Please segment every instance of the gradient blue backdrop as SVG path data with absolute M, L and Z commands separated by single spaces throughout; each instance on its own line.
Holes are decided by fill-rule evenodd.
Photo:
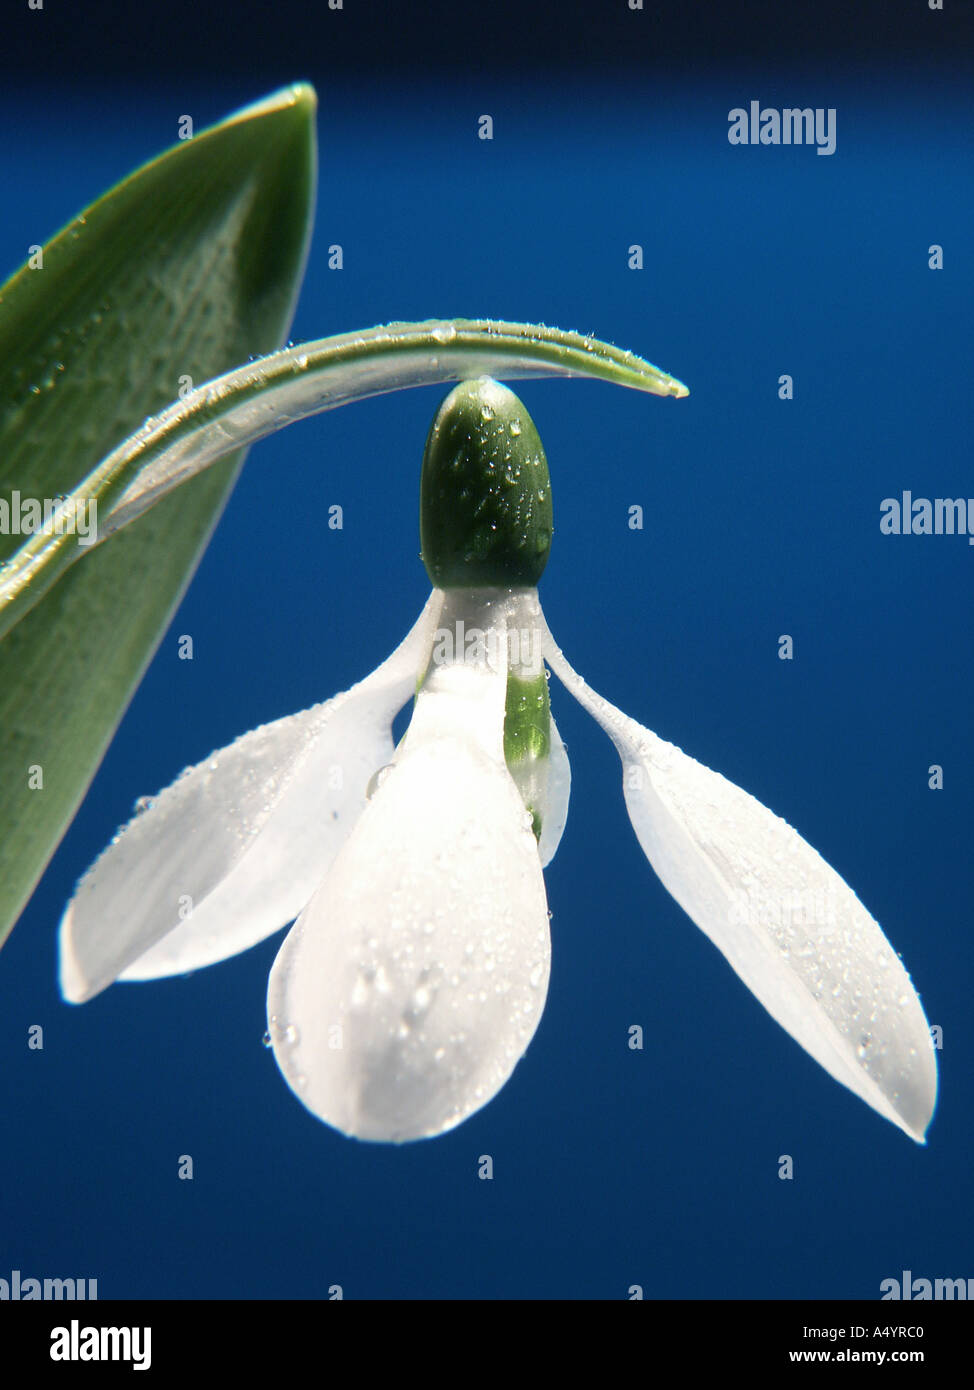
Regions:
M 401 317 L 492 316 L 578 327 L 641 352 L 690 384 L 688 401 L 663 401 L 592 383 L 526 382 L 519 389 L 549 451 L 557 532 L 541 595 L 551 628 L 576 668 L 620 707 L 783 814 L 846 877 L 890 934 L 943 1036 L 940 1104 L 924 1150 L 839 1087 L 776 1026 L 654 878 L 625 817 L 617 757 L 602 733 L 553 680 L 551 698 L 574 767 L 570 823 L 547 878 L 554 941 L 548 1007 L 528 1053 L 495 1101 L 447 1137 L 398 1149 L 361 1145 L 327 1130 L 295 1101 L 262 1043 L 266 978 L 280 938 L 185 980 L 113 988 L 80 1010 L 62 1004 L 55 984 L 55 927 L 75 882 L 141 796 L 254 725 L 310 705 L 367 674 L 403 636 L 429 592 L 417 540 L 418 461 L 441 390 L 398 393 L 295 426 L 254 449 L 217 533 L 79 814 L 0 959 L 0 1273 L 97 1277 L 101 1297 L 324 1297 L 335 1283 L 350 1297 L 623 1297 L 638 1283 L 647 1297 L 874 1298 L 889 1275 L 974 1276 L 969 1188 L 972 1137 L 970 601 L 974 553 L 965 538 L 881 536 L 878 504 L 888 495 L 971 496 L 970 97 L 933 71 L 819 63 L 786 71 L 770 57 L 650 82 L 633 69 L 525 83 L 482 72 L 476 81 L 324 82 L 296 38 L 292 65 L 228 79 L 45 89 L 0 97 L 0 268 L 8 270 L 104 188 L 170 143 L 184 111 L 201 127 L 287 79 L 319 82 L 321 170 L 314 244 L 292 337 L 297 341 Z M 838 150 L 730 147 L 726 113 L 754 96 L 768 106 L 836 106 Z M 322 509 L 342 504 L 344 531 L 322 529 Z M 479 113 L 494 115 L 494 142 L 475 138 Z M 330 273 L 325 248 L 342 243 L 346 269 Z M 193 634 L 195 660 L 176 659 L 180 633 Z M 945 270 L 927 269 L 929 244 L 944 245 Z M 795 660 L 777 659 L 779 634 L 794 636 Z M 632 242 L 644 246 L 645 270 L 626 269 Z M 195 1180 L 177 1181 L 177 1156 L 189 1153 Z M 795 400 L 777 399 L 780 374 L 794 376 Z M 477 1180 L 478 1155 L 491 1154 L 494 1181 Z M 944 765 L 944 790 L 927 789 L 930 764 Z M 795 1180 L 778 1180 L 780 1154 L 794 1156 Z M 43 1052 L 25 1046 L 33 1023 L 45 1028 Z M 627 528 L 632 503 L 644 507 L 644 531 Z M 630 1024 L 643 1026 L 644 1050 L 627 1048 Z

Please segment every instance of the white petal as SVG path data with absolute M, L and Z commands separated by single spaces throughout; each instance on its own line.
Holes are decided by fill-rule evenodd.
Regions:
M 293 919 L 309 900 L 364 806 L 369 779 L 392 758 L 391 721 L 413 692 L 428 655 L 430 637 L 443 596 L 437 592 L 402 645 L 364 681 L 318 706 L 257 728 L 186 772 L 124 828 L 80 882 L 61 922 L 61 990 L 68 1000 L 82 1003 L 117 978 L 146 979 L 193 970 L 242 951 Z
M 552 715 L 550 721 L 550 752 L 548 761 L 546 795 L 544 801 L 541 834 L 538 843 L 538 851 L 542 868 L 546 867 L 553 858 L 560 843 L 567 821 L 570 796 L 571 774 L 567 752 Z
M 567 820 L 570 796 L 571 774 L 567 753 L 554 719 L 549 710 L 549 755 L 528 768 L 521 778 L 515 771 L 514 779 L 526 804 L 531 805 L 541 818 L 541 830 L 538 847 L 542 867 L 546 867 L 557 851 Z M 506 644 L 509 674 L 521 680 L 530 681 L 546 675 L 542 656 L 546 627 L 536 588 L 509 590 L 503 605 L 505 610 L 504 622 L 508 637 Z M 450 615 L 445 611 L 440 620 L 445 623 Z M 466 627 L 472 626 L 468 615 Z
M 432 671 L 419 697 L 405 742 L 319 890 L 286 938 L 271 973 L 267 1011 L 275 1055 L 293 1091 L 316 1116 L 350 1136 L 396 1142 L 433 1136 L 450 1129 L 489 1101 L 504 1084 L 533 1035 L 544 1007 L 551 958 L 544 883 L 530 818 L 504 764 L 502 735 L 506 676 L 460 664 Z
M 925 1014 L 907 973 L 881 929 L 843 879 L 793 829 L 753 797 L 633 721 L 591 690 L 569 665 L 548 632 L 544 655 L 554 671 L 611 737 L 622 757 L 627 808 L 641 845 L 665 887 L 718 948 L 769 1012 L 830 1074 L 917 1141 L 922 1142 L 937 1099 L 936 1059 Z

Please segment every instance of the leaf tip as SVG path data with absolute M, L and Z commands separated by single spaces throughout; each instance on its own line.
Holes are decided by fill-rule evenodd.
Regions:
M 308 82 L 296 82 L 273 92 L 262 98 L 241 108 L 230 115 L 224 124 L 249 120 L 254 118 L 279 112 L 292 108 L 297 108 L 310 116 L 317 110 L 317 95 L 314 86 Z

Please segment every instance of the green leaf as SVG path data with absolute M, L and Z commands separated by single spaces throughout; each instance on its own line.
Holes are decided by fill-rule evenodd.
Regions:
M 102 456 L 178 393 L 182 376 L 205 382 L 250 355 L 278 347 L 287 334 L 306 257 L 315 180 L 314 91 L 303 84 L 282 91 L 177 146 L 137 171 L 87 209 L 44 247 L 42 269 L 22 268 L 0 291 L 0 501 L 53 499 L 73 492 Z M 189 580 L 244 458 L 239 444 L 220 464 L 162 502 L 109 545 L 92 549 L 85 564 L 62 576 L 0 644 L 0 942 L 9 931 L 69 823 Z M 0 535 L 0 560 L 21 543 L 20 535 Z
M 101 541 L 147 511 L 165 494 L 241 445 L 251 443 L 296 420 L 360 399 L 399 389 L 480 376 L 515 378 L 554 376 L 590 377 L 662 396 L 687 396 L 687 387 L 642 358 L 595 339 L 547 326 L 484 320 L 454 320 L 399 323 L 303 344 L 249 363 L 200 388 L 145 424 L 98 465 L 64 504 L 68 516 L 85 518 L 89 502 L 97 501 L 98 537 Z M 64 570 L 87 553 L 74 532 L 63 527 L 61 533 L 34 534 L 0 571 L 0 634 L 12 627 Z

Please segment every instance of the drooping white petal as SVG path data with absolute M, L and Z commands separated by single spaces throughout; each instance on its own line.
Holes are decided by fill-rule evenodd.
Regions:
M 141 980 L 193 970 L 244 950 L 293 919 L 312 896 L 330 862 L 366 804 L 368 780 L 392 758 L 391 722 L 413 691 L 424 666 L 442 595 L 434 592 L 419 620 L 398 649 L 364 681 L 320 705 L 255 729 L 186 772 L 125 827 L 80 882 L 60 924 L 61 992 L 74 1003 L 88 999 L 116 979 Z
M 567 822 L 570 796 L 571 776 L 570 765 L 566 749 L 552 715 L 550 721 L 550 752 L 548 763 L 544 810 L 538 848 L 542 868 L 546 867 L 553 858 L 559 845 Z
M 636 723 L 590 689 L 572 669 L 547 632 L 544 655 L 556 674 L 612 738 L 623 762 L 626 805 L 641 845 L 665 887 L 714 943 L 773 1017 L 835 1078 L 921 1144 L 935 1106 L 937 1086 L 936 1060 L 924 1011 L 907 972 L 879 926 L 846 883 L 790 826 L 750 795 Z
M 557 851 L 567 820 L 570 799 L 571 771 L 566 749 L 555 722 L 549 711 L 549 752 L 546 758 L 512 773 L 524 800 L 535 810 L 542 824 L 538 848 L 542 867 L 546 867 Z M 506 606 L 506 650 L 509 676 L 523 682 L 547 680 L 543 659 L 544 638 L 546 627 L 536 587 L 510 591 Z
M 506 660 L 496 669 L 461 660 L 433 668 L 417 700 L 407 737 L 317 893 L 288 934 L 272 970 L 268 995 L 269 1027 L 277 1059 L 293 1091 L 316 1116 L 350 1136 L 397 1142 L 434 1136 L 450 1129 L 489 1101 L 505 1082 L 533 1036 L 543 1010 L 549 973 L 550 944 L 544 883 L 530 817 L 505 766 L 503 748 Z M 481 614 L 481 626 L 503 626 L 503 603 L 497 612 Z

